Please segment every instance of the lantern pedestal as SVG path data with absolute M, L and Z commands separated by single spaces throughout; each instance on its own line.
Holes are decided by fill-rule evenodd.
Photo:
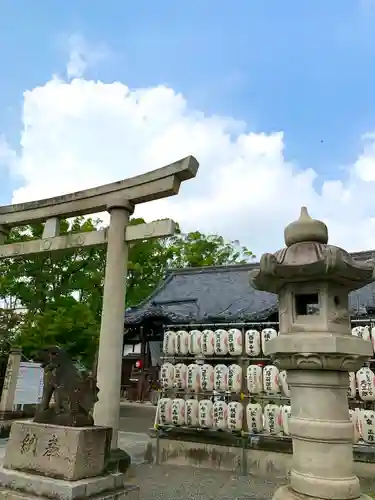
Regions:
M 358 478 L 354 475 L 353 454 L 353 424 L 349 421 L 347 396 L 348 376 L 346 372 L 316 370 L 291 370 L 288 374 L 288 380 L 291 391 L 292 405 L 292 417 L 288 426 L 293 439 L 293 466 L 290 476 L 290 485 L 293 491 L 302 495 L 325 499 L 354 499 L 360 497 L 360 487 Z
M 288 426 L 293 439 L 293 468 L 290 475 L 290 486 L 295 493 L 325 499 L 352 499 L 360 497 L 360 488 L 358 478 L 354 475 L 353 462 L 353 425 L 349 418 L 348 400 L 347 395 L 349 379 L 348 371 L 357 371 L 370 354 L 370 344 L 358 338 L 318 335 L 313 342 L 304 335 L 292 334 L 270 341 L 267 352 L 276 358 L 276 362 L 279 367 L 287 370 L 292 403 L 292 417 Z M 319 339 L 319 352 L 313 352 L 315 342 Z
M 310 496 L 302 495 L 296 492 L 295 492 L 290 486 L 286 485 L 279 488 L 275 493 L 272 500 L 324 500 L 328 497 L 321 497 L 313 496 L 315 497 Z M 372 498 L 365 494 L 361 494 L 360 496 L 355 498 L 359 500 L 372 500 Z M 336 500 L 338 497 L 331 497 L 332 500 Z M 352 498 L 354 497 L 349 497 Z

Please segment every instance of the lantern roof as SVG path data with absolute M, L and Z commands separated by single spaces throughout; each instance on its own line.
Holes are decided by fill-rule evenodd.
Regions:
M 345 287 L 348 291 L 355 290 L 375 281 L 375 262 L 371 260 L 366 262 L 358 262 L 346 251 L 339 247 L 328 244 L 328 228 L 322 221 L 312 219 L 309 215 L 306 207 L 302 207 L 299 219 L 291 223 L 285 228 L 284 235 L 286 247 L 272 254 L 268 253 L 263 254 L 260 261 L 259 269 L 250 272 L 250 281 L 252 286 L 260 290 L 276 293 L 284 286 L 289 283 L 318 281 L 335 283 Z

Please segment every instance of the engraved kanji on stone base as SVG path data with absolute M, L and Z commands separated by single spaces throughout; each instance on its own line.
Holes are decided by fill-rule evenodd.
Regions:
M 7 444 L 4 462 L 4 468 L 32 472 L 50 477 L 71 480 L 77 480 L 102 475 L 105 471 L 109 457 L 112 429 L 103 427 L 67 427 L 21 421 L 13 423 L 9 440 Z

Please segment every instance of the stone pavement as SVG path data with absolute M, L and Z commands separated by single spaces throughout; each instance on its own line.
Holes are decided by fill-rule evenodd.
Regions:
M 229 472 L 186 467 L 158 465 L 140 465 L 133 468 L 131 481 L 141 486 L 140 499 L 145 500 L 251 500 L 270 500 L 279 483 L 251 477 L 238 477 Z
M 149 429 L 153 427 L 156 413 L 156 407 L 149 404 L 150 403 L 139 404 L 141 403 L 122 402 L 120 406 L 120 431 L 135 433 L 147 433 Z
M 202 500 L 208 500 L 212 499 L 219 500 L 251 500 L 262 500 L 270 498 L 277 485 L 275 483 L 257 479 L 238 477 L 229 472 L 194 468 L 163 465 L 158 466 L 146 464 L 144 458 L 149 436 L 144 433 L 119 432 L 119 446 L 131 455 L 133 464 L 129 472 L 129 482 L 141 485 L 141 499 L 148 500 Z M 7 440 L 3 438 L 0 442 L 0 463 L 3 459 Z
M 145 453 L 149 439 L 147 433 L 120 432 L 119 439 L 119 446 L 131 454 L 133 465 L 129 472 L 129 482 L 141 485 L 141 500 L 257 500 L 266 500 L 271 499 L 274 491 L 281 482 L 252 477 L 239 477 L 230 472 L 187 467 L 164 465 L 151 465 L 145 463 Z M 3 460 L 7 439 L 0 439 L 0 462 Z M 375 491 L 373 481 L 362 484 L 363 491 L 370 492 Z
M 153 465 L 143 464 L 132 468 L 130 481 L 141 486 L 140 499 L 145 500 L 266 500 L 271 499 L 275 490 L 286 480 L 269 480 L 262 478 L 237 476 L 230 472 L 189 467 L 184 467 L 165 465 Z M 375 490 L 374 481 L 361 482 L 363 493 L 372 494 Z

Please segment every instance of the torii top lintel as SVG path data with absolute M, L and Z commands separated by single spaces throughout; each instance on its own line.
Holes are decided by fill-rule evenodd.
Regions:
M 178 194 L 181 182 L 195 177 L 199 167 L 198 161 L 191 155 L 185 158 L 163 167 L 143 174 L 116 182 L 89 189 L 51 198 L 0 207 L 0 225 L 9 227 L 44 221 L 48 218 L 55 217 L 70 217 L 90 214 L 105 211 L 112 201 L 122 196 L 133 204 L 137 204 L 172 196 Z

